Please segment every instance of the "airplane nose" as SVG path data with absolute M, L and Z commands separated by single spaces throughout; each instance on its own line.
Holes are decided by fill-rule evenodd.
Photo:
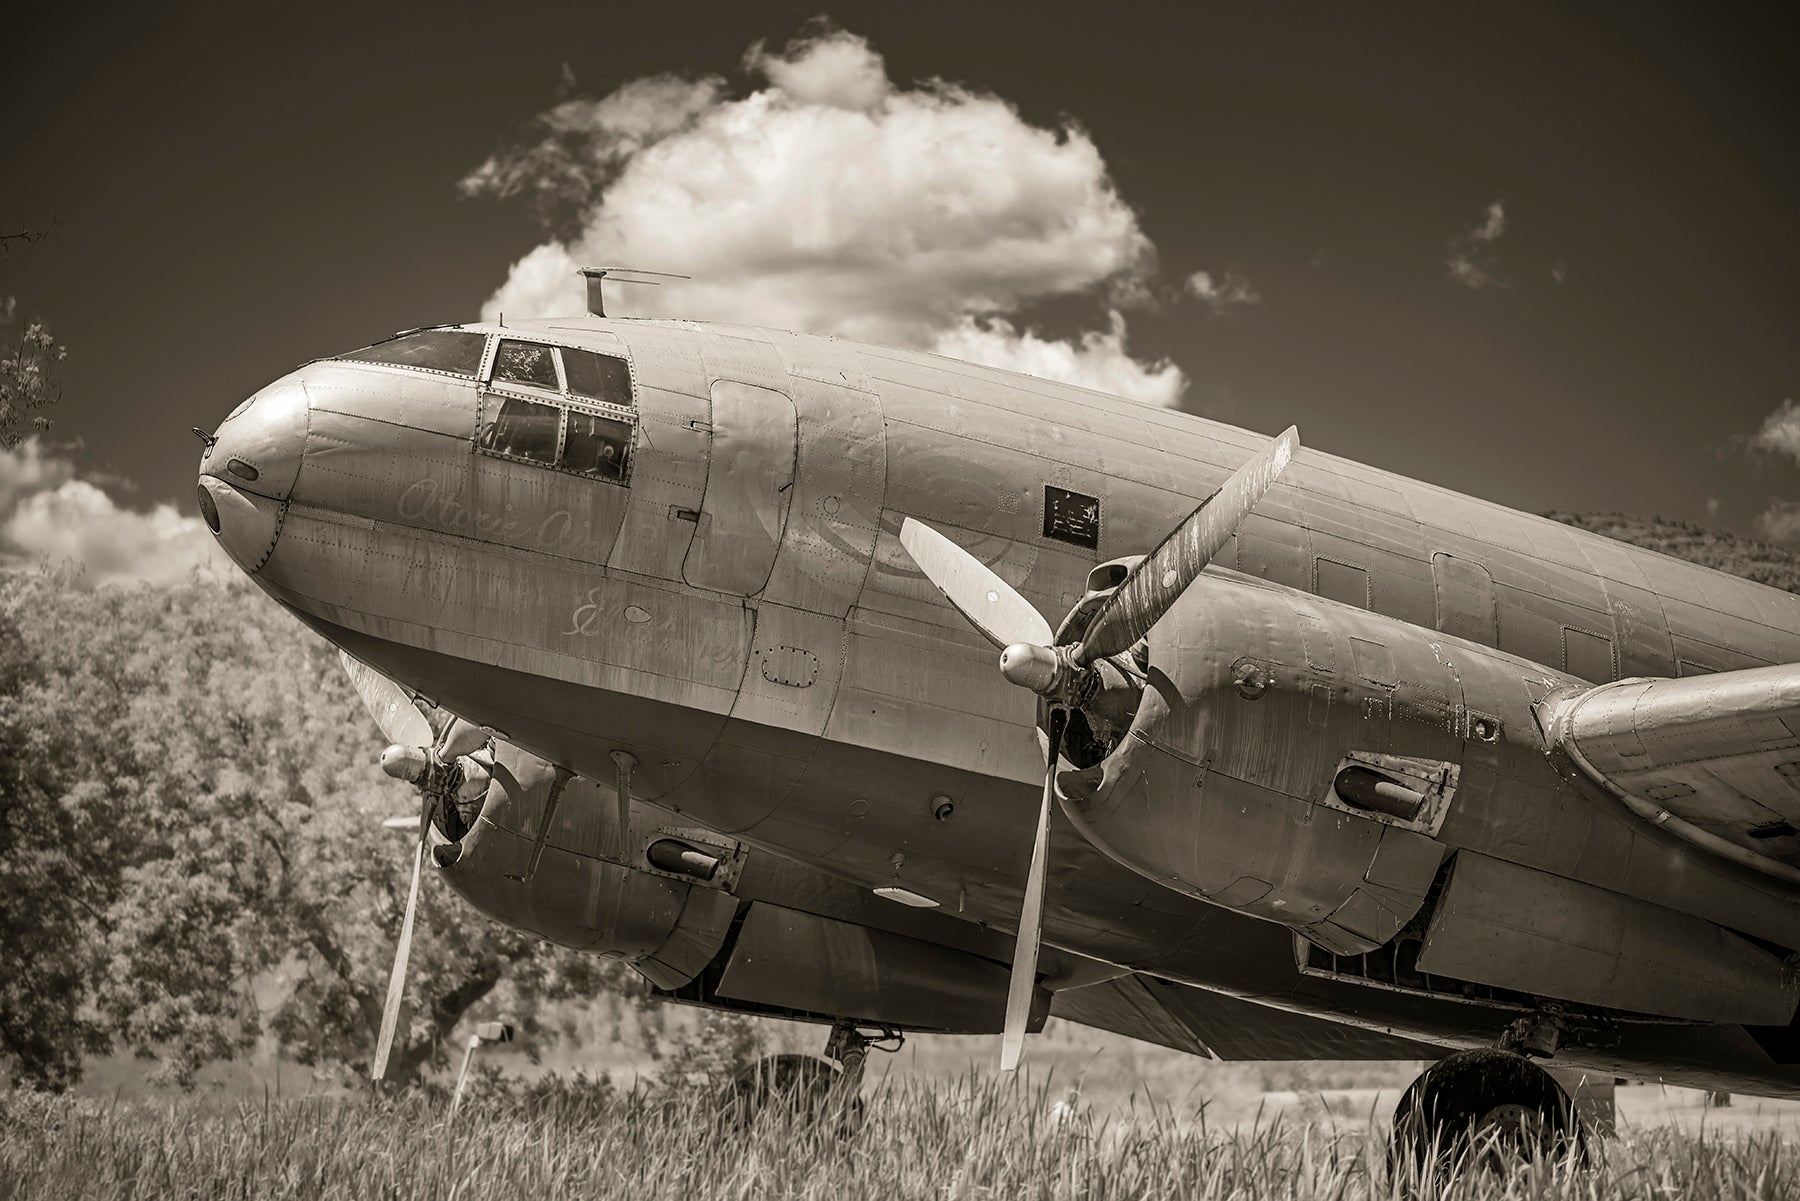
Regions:
M 256 574 L 272 554 L 285 508 L 298 475 L 307 432 L 309 405 L 304 383 L 289 378 L 266 387 L 237 408 L 220 426 L 202 459 L 197 499 L 203 518 L 230 558 L 249 574 Z
M 284 504 L 265 497 L 242 491 L 211 475 L 202 475 L 199 482 L 198 499 L 203 518 L 228 556 L 247 574 L 255 574 L 268 560 L 274 549 L 280 527 Z
M 217 428 L 216 438 L 203 460 L 203 471 L 241 491 L 278 501 L 288 500 L 299 471 L 308 428 L 309 404 L 305 384 L 290 377 L 264 388 L 239 407 Z

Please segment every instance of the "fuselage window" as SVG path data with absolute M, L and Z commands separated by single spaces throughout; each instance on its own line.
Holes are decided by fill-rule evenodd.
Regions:
M 473 377 L 478 374 L 486 339 L 484 334 L 460 330 L 430 329 L 402 335 L 337 357 L 342 360 L 367 362 L 438 371 Z
M 628 408 L 632 403 L 629 371 L 624 359 L 566 347 L 561 350 L 569 394 Z
M 502 340 L 497 349 L 493 373 L 494 382 L 509 382 L 552 391 L 560 391 L 553 348 L 549 346 L 512 340 Z
M 567 429 L 560 464 L 566 470 L 616 482 L 623 480 L 625 460 L 632 440 L 632 429 L 629 423 L 574 409 L 567 413 Z
M 1563 626 L 1564 652 L 1564 670 L 1584 680 L 1598 684 L 1610 682 L 1617 678 L 1612 640 L 1605 635 L 1571 626 Z
M 1368 572 L 1361 567 L 1319 557 L 1315 561 L 1315 592 L 1321 597 L 1360 608 L 1372 608 Z
M 479 442 L 482 448 L 503 455 L 553 465 L 557 463 L 563 412 L 560 406 L 535 402 L 516 397 L 504 397 L 497 418 L 481 430 Z

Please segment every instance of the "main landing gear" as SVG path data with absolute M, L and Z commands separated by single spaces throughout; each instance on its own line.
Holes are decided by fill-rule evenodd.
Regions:
M 823 1057 L 788 1052 L 764 1057 L 737 1073 L 726 1087 L 723 1099 L 728 1121 L 748 1127 L 765 1108 L 778 1107 L 791 1112 L 799 1123 L 810 1126 L 832 1121 L 839 1136 L 848 1136 L 860 1129 L 865 1111 L 860 1089 L 868 1051 L 896 1052 L 905 1041 L 902 1032 L 884 1026 L 867 1035 L 854 1022 L 840 1021 L 833 1025 Z
M 1554 1015 L 1541 1015 L 1518 1022 L 1499 1047 L 1457 1052 L 1434 1064 L 1406 1090 L 1395 1111 L 1389 1162 L 1397 1175 L 1415 1179 L 1458 1167 L 1500 1168 L 1519 1160 L 1548 1162 L 1570 1154 L 1584 1155 L 1583 1132 L 1570 1097 L 1556 1080 L 1525 1053 L 1546 1057 L 1554 1052 L 1560 1029 Z

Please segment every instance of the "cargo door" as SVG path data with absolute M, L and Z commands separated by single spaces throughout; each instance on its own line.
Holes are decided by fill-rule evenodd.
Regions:
M 768 582 L 787 521 L 795 474 L 798 414 L 790 397 L 776 390 L 730 380 L 716 380 L 710 388 L 711 452 L 704 498 L 692 540 L 684 560 L 683 577 L 690 585 L 747 596 L 759 593 Z

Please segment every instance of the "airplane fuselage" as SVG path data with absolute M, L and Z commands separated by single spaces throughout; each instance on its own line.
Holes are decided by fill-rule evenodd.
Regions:
M 464 328 L 487 336 L 473 374 L 338 359 L 310 364 L 267 390 L 269 460 L 247 501 L 221 514 L 226 545 L 266 591 L 352 654 L 545 759 L 609 781 L 619 749 L 635 755 L 634 793 L 690 820 L 866 887 L 900 887 L 970 921 L 1009 930 L 1017 912 L 1042 772 L 1035 699 L 998 676 L 994 651 L 950 608 L 897 542 L 903 517 L 924 520 L 974 553 L 1054 620 L 1081 600 L 1096 563 L 1146 551 L 1260 445 L 1261 437 L 1204 419 L 938 357 L 772 331 L 687 323 L 579 318 Z M 1312 450 L 1303 451 L 1203 580 L 1225 630 L 1320 678 L 1320 730 L 1382 730 L 1390 750 L 1455 764 L 1460 783 L 1433 832 L 1442 843 L 1684 912 L 1787 946 L 1800 926 L 1796 892 L 1667 837 L 1552 763 L 1531 707 L 1558 686 L 1636 676 L 1676 676 L 1800 660 L 1800 598 Z M 1060 817 L 1054 830 L 1045 941 L 1092 959 L 1445 1045 L 1482 1044 L 1515 1015 L 1504 1007 L 1450 1006 L 1298 971 L 1291 931 L 1300 908 L 1322 922 L 1356 890 L 1382 828 L 1355 814 L 1296 812 L 1283 826 L 1219 823 L 1282 772 L 1315 771 L 1294 741 L 1221 719 L 1178 751 L 1211 776 L 1209 838 L 1242 838 L 1244 854 L 1305 843 L 1319 857 L 1251 874 L 1266 892 L 1234 904 L 1235 878 L 1185 885 L 1121 866 Z M 1800 1090 L 1800 1071 L 1759 1065 L 1739 1035 L 1695 1026 L 1687 1044 L 1650 1025 L 1588 1055 L 1590 1062 Z M 504 342 L 582 349 L 629 364 L 629 393 L 576 397 L 573 365 L 538 382 L 494 380 Z M 561 423 L 561 458 L 533 448 L 523 416 Z M 1293 636 L 1258 617 L 1267 605 L 1293 617 Z M 1307 640 L 1314 625 L 1341 631 L 1323 644 Z

